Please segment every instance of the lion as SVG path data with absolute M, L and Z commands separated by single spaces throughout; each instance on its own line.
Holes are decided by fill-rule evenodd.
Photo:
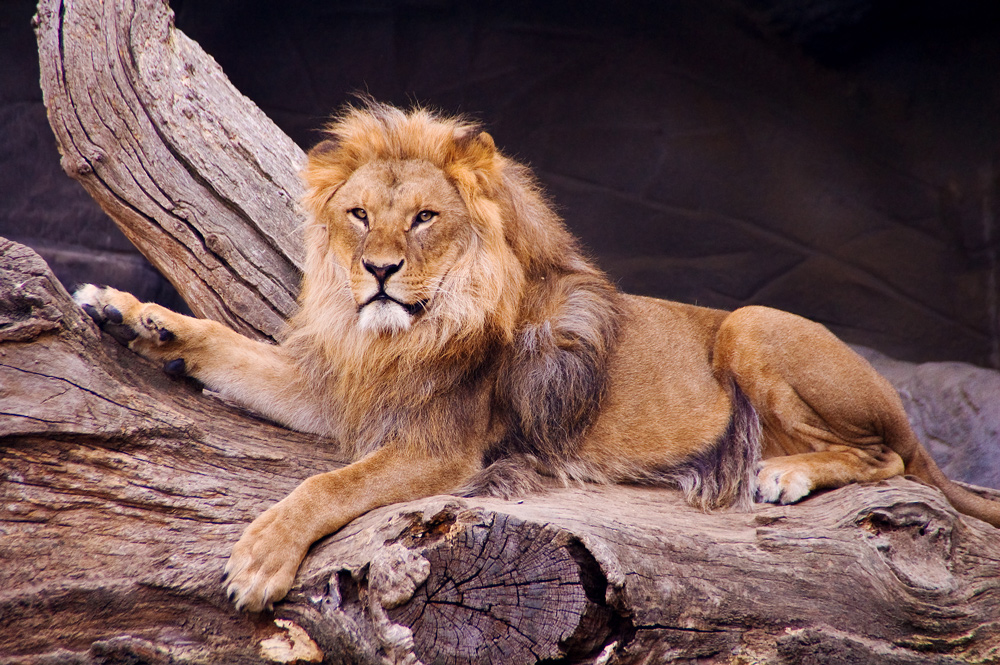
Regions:
M 216 322 L 187 317 L 110 288 L 85 285 L 74 296 L 86 312 L 132 349 L 281 424 L 337 440 L 353 462 L 342 468 L 311 477 L 247 526 L 225 566 L 224 585 L 238 609 L 261 611 L 286 595 L 311 544 L 373 508 L 437 494 L 517 496 L 556 480 L 604 483 L 661 483 L 682 489 L 689 503 L 702 509 L 751 510 L 754 501 L 788 504 L 815 491 L 910 474 L 939 488 L 958 510 L 1000 527 L 1000 506 L 947 480 L 912 431 L 897 392 L 868 363 L 821 325 L 789 313 L 756 305 L 729 312 L 621 293 L 589 259 L 545 198 L 530 169 L 503 154 L 477 123 L 420 109 L 408 111 L 370 101 L 349 107 L 334 120 L 304 166 L 307 255 L 298 313 L 290 320 L 288 338 L 278 345 L 251 340 Z

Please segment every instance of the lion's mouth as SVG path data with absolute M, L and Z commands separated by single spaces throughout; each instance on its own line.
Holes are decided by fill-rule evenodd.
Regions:
M 424 311 L 428 302 L 427 300 L 419 300 L 413 303 L 406 303 L 393 298 L 383 291 L 380 291 L 358 307 L 359 312 L 369 305 L 379 302 L 391 302 L 401 307 L 406 313 L 412 317 Z

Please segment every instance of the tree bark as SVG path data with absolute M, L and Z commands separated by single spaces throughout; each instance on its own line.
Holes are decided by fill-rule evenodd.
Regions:
M 288 598 L 271 615 L 234 613 L 218 580 L 229 550 L 248 521 L 307 477 L 342 465 L 336 442 L 285 430 L 232 407 L 138 358 L 101 334 L 30 250 L 6 241 L 0 243 L 0 663 L 271 663 L 654 663 L 923 663 L 996 662 L 1000 650 L 1000 530 L 956 514 L 937 490 L 903 479 L 824 492 L 793 506 L 760 506 L 750 513 L 699 513 L 668 489 L 623 486 L 558 488 L 516 501 L 435 497 L 373 511 L 313 547 Z M 231 87 L 213 60 L 173 27 L 168 6 L 153 0 L 44 0 L 37 15 L 43 88 L 67 173 L 80 180 L 144 253 L 169 277 L 194 310 L 259 338 L 280 339 L 284 317 L 293 311 L 300 261 L 296 231 L 301 151 Z

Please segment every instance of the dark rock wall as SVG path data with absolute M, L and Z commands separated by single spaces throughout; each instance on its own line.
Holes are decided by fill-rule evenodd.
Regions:
M 606 269 L 628 290 L 725 308 L 754 303 L 784 308 L 824 322 L 844 338 L 907 360 L 958 360 L 1000 367 L 997 303 L 1000 171 L 1000 29 L 985 4 L 932 2 L 733 0 L 613 3 L 609 1 L 478 3 L 438 0 L 372 3 L 241 0 L 174 0 L 178 25 L 218 59 L 235 84 L 303 146 L 312 145 L 326 116 L 358 90 L 401 105 L 416 101 L 482 118 L 502 148 L 533 166 L 569 222 Z M 0 10 L 0 141 L 0 233 L 39 248 L 64 281 L 97 280 L 166 296 L 163 288 L 76 184 L 61 174 L 37 89 L 29 3 L 9 0 Z

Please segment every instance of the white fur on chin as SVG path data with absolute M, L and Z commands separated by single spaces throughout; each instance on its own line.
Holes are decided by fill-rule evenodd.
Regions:
M 377 334 L 393 334 L 406 331 L 410 328 L 412 316 L 401 306 L 394 302 L 382 300 L 370 303 L 361 310 L 358 323 L 359 329 Z

